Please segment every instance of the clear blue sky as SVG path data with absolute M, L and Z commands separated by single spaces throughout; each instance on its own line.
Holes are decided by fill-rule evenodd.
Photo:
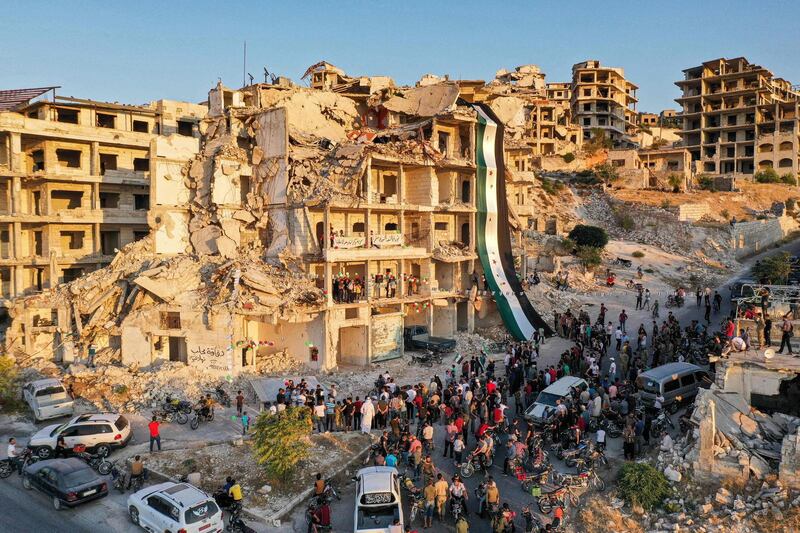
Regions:
M 242 42 L 248 40 L 248 70 L 260 80 L 263 66 L 297 81 L 307 66 L 324 58 L 354 75 L 390 75 L 400 84 L 413 84 L 423 73 L 448 74 L 454 78 L 491 80 L 496 70 L 531 63 L 540 65 L 550 81 L 567 81 L 572 63 L 596 58 L 606 65 L 624 67 L 628 78 L 639 86 L 640 110 L 654 111 L 673 106 L 678 89 L 672 83 L 682 76 L 681 70 L 713 58 L 744 56 L 795 83 L 800 83 L 800 2 L 767 0 L 526 1 L 487 2 L 436 0 L 355 1 L 337 0 L 322 2 L 166 0 L 51 2 L 5 0 L 0 7 L 0 89 L 52 85 L 63 85 L 59 94 L 136 104 L 164 97 L 201 102 L 219 77 L 227 85 L 238 88 L 242 80 Z

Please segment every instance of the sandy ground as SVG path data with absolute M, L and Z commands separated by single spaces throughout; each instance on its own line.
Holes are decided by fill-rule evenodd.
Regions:
M 723 192 L 697 191 L 677 194 L 646 190 L 614 189 L 607 191 L 615 198 L 636 203 L 661 207 L 667 202 L 674 206 L 685 203 L 708 203 L 712 214 L 722 216 L 723 211 L 727 211 L 729 217 L 734 217 L 738 220 L 753 218 L 747 209 L 764 210 L 770 208 L 773 202 L 784 202 L 790 197 L 800 198 L 797 188 L 789 185 L 779 184 L 760 184 L 744 181 L 737 181 L 737 187 L 742 192 Z

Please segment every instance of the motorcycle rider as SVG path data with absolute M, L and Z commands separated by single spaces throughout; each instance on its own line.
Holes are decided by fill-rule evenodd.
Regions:
M 500 496 L 498 488 L 492 476 L 488 476 L 485 487 L 485 491 L 481 499 L 479 506 L 479 515 L 485 518 L 488 510 L 490 512 L 496 509 L 499 505 Z
M 16 439 L 13 437 L 11 437 L 8 442 L 9 442 L 7 449 L 7 456 L 9 460 L 12 467 L 17 469 L 19 474 L 22 475 L 22 462 L 20 458 L 20 453 L 17 449 L 16 444 Z
M 452 479 L 452 484 L 449 489 L 451 500 L 451 507 L 454 501 L 460 501 L 461 506 L 463 511 L 463 515 L 468 515 L 467 503 L 468 493 L 467 489 L 460 477 L 459 474 L 455 474 Z
M 490 450 L 485 435 L 479 439 L 475 449 L 468 458 L 468 461 L 472 461 L 473 458 L 477 458 L 482 472 L 485 476 L 487 473 L 487 469 L 486 465 L 488 457 Z
M 141 478 L 144 474 L 144 467 L 143 462 L 140 455 L 135 455 L 133 460 L 130 465 L 128 480 L 126 485 L 126 489 L 130 489 L 133 481 L 135 479 Z
M 231 485 L 227 492 L 232 501 L 232 508 L 241 508 L 242 505 L 243 495 L 241 486 L 237 483 L 235 479 L 231 479 Z

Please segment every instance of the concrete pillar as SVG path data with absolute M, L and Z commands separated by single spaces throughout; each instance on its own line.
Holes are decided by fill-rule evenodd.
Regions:
M 785 436 L 782 443 L 781 452 L 781 459 L 779 469 L 779 480 L 784 487 L 796 488 L 800 488 L 800 431 L 793 434 Z
M 25 172 L 25 165 L 24 154 L 22 153 L 21 140 L 21 134 L 12 132 L 8 134 L 10 139 L 9 150 L 9 158 L 10 170 L 13 172 Z
M 330 307 L 333 305 L 332 290 L 332 265 L 329 261 L 325 263 L 324 281 L 324 285 L 326 293 L 327 298 L 327 306 Z M 327 217 L 326 219 L 326 228 L 327 226 Z
M 708 402 L 708 411 L 710 416 L 706 416 L 700 421 L 699 430 L 700 434 L 699 439 L 699 447 L 698 464 L 696 465 L 699 469 L 708 471 L 712 470 L 714 461 L 714 439 L 716 431 L 715 424 L 715 402 L 712 400 Z
M 326 207 L 323 213 L 324 235 L 322 249 L 324 250 L 328 250 L 330 246 L 330 210 Z
M 364 228 L 365 236 L 365 248 L 370 249 L 372 248 L 372 243 L 370 242 L 370 238 L 372 229 L 371 224 L 371 213 L 372 213 L 371 209 L 367 209 L 365 216 Z
M 90 171 L 89 174 L 95 176 L 100 175 L 101 171 L 100 167 L 99 142 L 92 142 L 90 149 L 90 163 L 89 167 Z
M 11 245 L 11 257 L 14 259 L 22 259 L 23 257 L 22 245 L 21 228 L 21 222 L 14 222 L 12 226 Z
M 24 278 L 24 267 L 21 265 L 15 265 L 13 273 L 14 284 L 12 293 L 12 297 L 21 295 L 25 290 L 26 286 L 26 282 Z M 26 346 L 30 346 L 30 344 L 26 342 Z
M 92 225 L 93 231 L 93 240 L 92 249 L 95 254 L 99 254 L 101 252 L 100 227 L 100 223 L 96 223 Z
M 405 179 L 404 168 L 402 164 L 399 165 L 398 180 L 398 202 L 402 205 L 406 203 L 405 183 Z
M 13 176 L 10 185 L 10 200 L 11 214 L 15 215 L 20 214 L 22 209 L 21 198 L 22 191 L 21 188 L 21 178 L 17 176 Z

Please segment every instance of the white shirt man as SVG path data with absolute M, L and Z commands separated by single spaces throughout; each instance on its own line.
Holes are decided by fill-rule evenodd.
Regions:
M 407 397 L 407 401 L 412 403 L 416 396 L 417 392 L 412 388 L 411 388 L 406 391 Z
M 597 447 L 601 450 L 605 448 L 606 444 L 606 431 L 601 428 L 599 428 L 596 433 L 596 441 Z
M 16 445 L 16 440 L 12 438 L 9 442 L 7 449 L 7 456 L 10 460 L 11 459 L 19 457 L 19 453 L 17 452 Z
M 608 374 L 612 379 L 616 379 L 616 376 L 617 368 L 615 360 L 612 357 L 610 360 L 609 370 Z

